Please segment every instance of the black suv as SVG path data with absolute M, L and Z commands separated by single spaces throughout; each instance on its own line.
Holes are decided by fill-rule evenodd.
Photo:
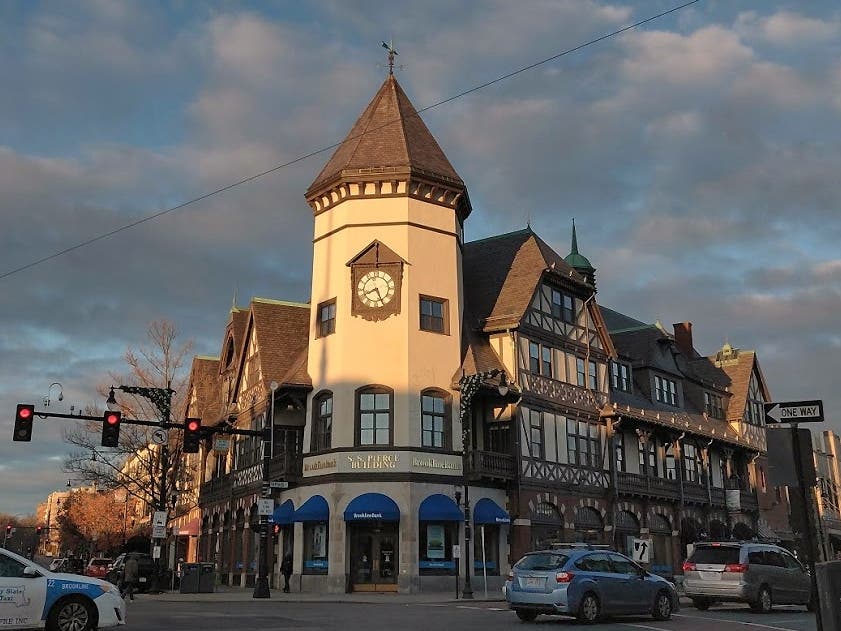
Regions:
M 155 569 L 154 562 L 150 554 L 144 553 L 132 552 L 120 554 L 109 567 L 107 574 L 104 579 L 116 585 L 120 585 L 122 581 L 125 562 L 129 556 L 134 557 L 138 563 L 138 581 L 136 586 L 137 591 L 144 592 L 149 589 Z

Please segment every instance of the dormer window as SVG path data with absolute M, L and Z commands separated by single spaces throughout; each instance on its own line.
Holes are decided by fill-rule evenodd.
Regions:
M 611 363 L 611 386 L 613 390 L 616 390 L 629 393 L 631 392 L 631 369 L 629 365 L 615 361 Z
M 234 360 L 234 354 L 235 354 L 233 337 L 228 339 L 227 348 L 225 356 L 225 368 L 230 368 Z
M 726 417 L 724 415 L 723 400 L 721 395 L 708 392 L 704 392 L 704 404 L 707 415 L 713 418 L 722 420 Z
M 677 385 L 675 381 L 655 374 L 655 397 L 658 402 L 677 407 Z
M 574 304 L 574 300 L 572 296 L 563 293 L 552 288 L 551 293 L 551 313 L 553 317 L 571 323 L 575 321 Z

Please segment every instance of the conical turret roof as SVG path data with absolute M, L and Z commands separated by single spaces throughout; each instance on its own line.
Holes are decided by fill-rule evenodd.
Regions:
M 453 188 L 464 189 L 464 184 L 393 75 L 389 75 L 346 137 L 308 189 L 306 195 L 307 199 L 317 196 L 343 180 L 373 173 L 388 173 L 417 175 Z

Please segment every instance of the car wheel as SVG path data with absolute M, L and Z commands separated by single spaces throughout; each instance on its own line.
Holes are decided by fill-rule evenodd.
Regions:
M 60 601 L 51 610 L 48 617 L 46 628 L 50 631 L 91 631 L 95 629 L 97 624 L 94 607 L 89 601 L 79 597 L 69 597 Z
M 592 592 L 587 592 L 582 598 L 578 609 L 577 618 L 581 623 L 590 624 L 594 623 L 599 619 L 600 607 L 598 599 Z
M 515 612 L 518 618 L 522 621 L 527 622 L 531 622 L 535 620 L 538 614 L 536 612 L 525 610 L 520 609 L 516 609 Z
M 697 610 L 705 611 L 709 609 L 711 603 L 707 600 L 703 599 L 693 599 L 693 605 Z
M 672 613 L 672 601 L 668 593 L 662 591 L 657 594 L 652 615 L 655 620 L 670 620 Z
M 751 604 L 751 608 L 758 613 L 768 613 L 772 611 L 773 605 L 772 597 L 770 589 L 764 584 L 760 589 L 757 596 L 757 600 Z

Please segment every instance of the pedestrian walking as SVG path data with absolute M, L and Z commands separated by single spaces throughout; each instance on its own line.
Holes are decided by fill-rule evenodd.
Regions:
M 135 555 L 127 555 L 123 572 L 123 581 L 121 591 L 123 598 L 129 597 L 128 598 L 133 601 L 134 599 L 134 590 L 138 580 L 139 570 L 139 565 Z
M 287 551 L 284 555 L 281 564 L 281 572 L 284 578 L 284 582 L 283 593 L 290 593 L 290 585 L 289 583 L 292 572 L 293 559 L 291 551 Z

